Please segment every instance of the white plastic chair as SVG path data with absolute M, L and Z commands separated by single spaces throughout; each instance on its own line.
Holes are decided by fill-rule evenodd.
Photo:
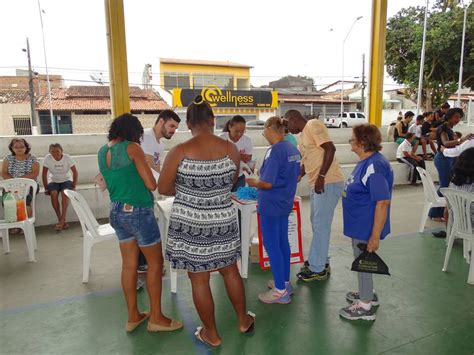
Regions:
M 474 260 L 472 250 L 472 246 L 474 242 L 474 234 L 471 216 L 471 206 L 474 202 L 474 194 L 469 192 L 459 190 L 450 188 L 442 188 L 441 191 L 446 198 L 453 214 L 453 222 L 450 233 L 448 237 L 448 244 L 442 271 L 446 272 L 455 237 L 462 238 L 465 244 L 465 251 L 467 250 L 470 255 L 468 261 L 470 264 L 468 278 L 468 284 L 474 284 Z
M 436 207 L 446 207 L 446 198 L 438 196 L 437 192 L 432 179 L 429 173 L 423 168 L 417 167 L 417 170 L 420 175 L 422 181 L 425 198 L 425 201 L 420 223 L 419 232 L 423 233 L 430 209 Z
M 23 178 L 16 178 L 0 181 L 0 189 L 4 189 L 6 191 L 22 191 L 26 197 L 31 188 L 33 191 L 33 195 L 31 204 L 32 216 L 23 221 L 13 222 L 5 222 L 4 220 L 0 220 L 0 236 L 3 242 L 4 253 L 10 253 L 9 233 L 8 230 L 14 228 L 19 228 L 23 230 L 25 237 L 28 253 L 28 258 L 30 262 L 35 262 L 35 250 L 37 250 L 37 243 L 34 224 L 35 222 L 35 206 L 36 194 L 38 186 L 35 180 Z
M 89 278 L 91 258 L 92 247 L 99 242 L 110 240 L 117 240 L 115 231 L 109 223 L 101 225 L 98 223 L 89 206 L 83 196 L 78 193 L 78 192 L 66 189 L 64 192 L 69 199 L 80 221 L 83 233 L 83 277 L 82 282 L 87 283 Z
M 158 221 L 162 243 L 163 253 L 165 252 L 168 234 L 168 230 L 172 206 L 174 201 L 174 197 L 170 197 L 162 200 L 156 200 L 156 209 Z M 177 293 L 177 270 L 171 267 L 171 262 L 170 264 L 171 293 Z

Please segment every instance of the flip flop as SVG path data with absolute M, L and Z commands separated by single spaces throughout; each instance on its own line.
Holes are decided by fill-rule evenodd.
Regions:
M 141 314 L 145 316 L 139 321 L 137 322 L 127 322 L 125 327 L 126 331 L 127 332 L 131 332 L 136 329 L 139 325 L 149 318 L 150 314 L 148 311 L 146 312 L 144 312 Z
M 203 344 L 213 348 L 217 348 L 221 346 L 221 344 L 217 345 L 214 345 L 205 340 L 202 336 L 201 333 L 204 327 L 200 326 L 196 328 L 196 332 L 194 334 L 197 339 Z
M 253 312 L 249 311 L 248 310 L 247 315 L 250 316 L 253 320 L 250 326 L 243 332 L 240 333 L 244 334 L 252 334 L 255 328 L 256 316 Z

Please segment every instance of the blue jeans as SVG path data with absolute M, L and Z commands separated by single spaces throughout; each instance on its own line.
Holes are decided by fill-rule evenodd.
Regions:
M 310 249 L 308 261 L 309 261 L 309 268 L 314 272 L 322 272 L 325 268 L 326 263 L 329 263 L 329 259 L 328 255 L 330 238 L 331 227 L 335 209 L 344 189 L 344 182 L 338 182 L 336 183 L 326 184 L 324 187 L 325 192 L 317 195 L 314 191 L 314 187 L 311 191 L 310 200 L 311 198 L 311 219 L 313 236 Z
M 288 220 L 289 216 L 281 216 L 277 217 L 260 215 L 260 223 L 262 234 L 263 244 L 268 254 L 276 289 L 285 290 L 285 282 L 289 282 L 290 272 L 290 262 L 291 252 L 288 237 Z
M 438 152 L 435 156 L 434 161 L 435 166 L 437 169 L 439 177 L 439 188 L 448 187 L 450 183 L 452 175 L 452 171 L 454 163 L 454 158 L 449 157 L 445 157 L 442 153 Z M 444 207 L 438 207 L 436 208 L 431 208 L 429 212 L 429 218 L 436 218 L 443 217 L 444 211 Z M 442 194 L 438 191 L 438 195 L 442 197 Z

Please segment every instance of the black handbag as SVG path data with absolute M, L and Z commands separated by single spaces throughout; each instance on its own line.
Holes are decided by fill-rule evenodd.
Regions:
M 386 264 L 375 252 L 369 253 L 367 250 L 367 244 L 361 243 L 356 246 L 363 252 L 353 261 L 351 269 L 353 271 L 359 272 L 379 274 L 386 275 L 390 275 L 388 266 Z

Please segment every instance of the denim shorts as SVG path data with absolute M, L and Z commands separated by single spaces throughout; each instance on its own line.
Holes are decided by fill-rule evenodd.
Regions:
M 53 182 L 50 182 L 47 186 L 48 191 L 58 191 L 58 192 L 62 191 L 66 189 L 72 189 L 73 185 L 72 181 L 68 180 L 60 183 Z
M 154 213 L 153 207 L 134 207 L 132 211 L 126 211 L 124 208 L 125 204 L 118 202 L 112 202 L 110 212 L 110 225 L 114 228 L 120 243 L 136 240 L 140 247 L 146 247 L 154 245 L 161 241 L 160 233 Z

